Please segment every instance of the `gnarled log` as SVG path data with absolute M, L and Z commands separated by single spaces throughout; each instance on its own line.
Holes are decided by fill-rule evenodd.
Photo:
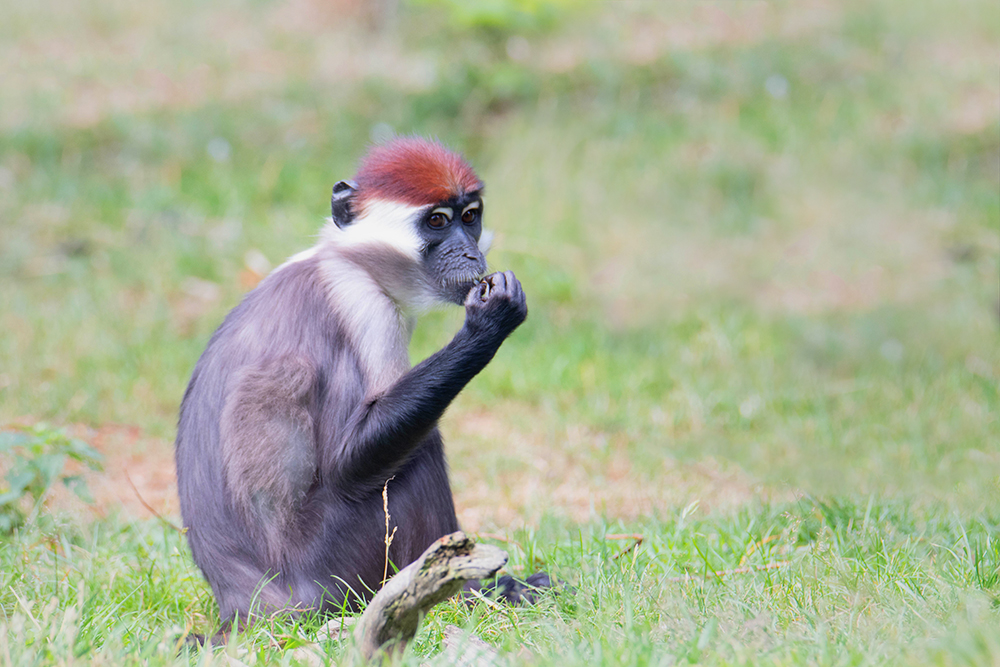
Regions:
M 383 647 L 401 651 L 415 635 L 421 618 L 430 608 L 459 592 L 465 581 L 491 577 L 507 562 L 508 556 L 502 549 L 489 545 L 480 545 L 460 531 L 443 537 L 431 545 L 421 556 L 390 579 L 369 603 L 354 631 L 356 645 L 365 659 L 371 658 Z

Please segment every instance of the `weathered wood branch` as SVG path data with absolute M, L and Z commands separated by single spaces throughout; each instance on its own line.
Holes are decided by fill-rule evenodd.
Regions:
M 508 556 L 502 549 L 489 545 L 478 545 L 461 531 L 440 538 L 416 560 L 391 578 L 369 603 L 354 632 L 357 647 L 366 660 L 372 658 L 382 647 L 400 650 L 415 636 L 421 618 L 430 608 L 459 592 L 465 581 L 491 577 L 507 562 Z

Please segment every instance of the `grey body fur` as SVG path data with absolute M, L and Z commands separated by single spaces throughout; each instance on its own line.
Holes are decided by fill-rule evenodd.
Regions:
M 414 560 L 435 537 L 458 530 L 451 494 L 435 491 L 449 488 L 440 433 L 433 427 L 409 458 L 375 479 L 323 480 L 323 457 L 336 456 L 356 407 L 388 386 L 407 370 L 408 323 L 393 301 L 356 264 L 329 255 L 331 248 L 322 246 L 317 254 L 289 263 L 268 277 L 233 310 L 211 340 L 195 370 L 183 402 L 176 450 L 180 498 L 192 552 L 214 590 L 223 620 L 276 609 L 326 609 L 340 605 L 352 590 L 361 598 L 380 585 L 384 562 L 382 503 L 369 500 L 394 473 L 389 489 L 390 508 L 397 531 L 388 558 L 401 566 Z

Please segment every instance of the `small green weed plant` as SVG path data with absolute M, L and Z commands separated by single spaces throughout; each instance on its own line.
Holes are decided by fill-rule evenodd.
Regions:
M 38 423 L 21 430 L 0 432 L 0 465 L 7 469 L 0 492 L 0 534 L 9 534 L 37 512 L 53 485 L 60 482 L 86 502 L 94 502 L 81 474 L 66 474 L 66 466 L 69 460 L 77 461 L 93 470 L 101 469 L 101 455 L 84 441 L 68 436 L 64 429 L 53 428 L 44 423 Z
M 511 33 L 518 31 L 543 29 L 554 25 L 564 13 L 574 5 L 584 4 L 578 0 L 490 0 L 486 2 L 467 2 L 460 0 L 411 0 L 411 4 L 418 6 L 429 6 L 443 10 L 450 24 L 461 29 L 475 29 Z

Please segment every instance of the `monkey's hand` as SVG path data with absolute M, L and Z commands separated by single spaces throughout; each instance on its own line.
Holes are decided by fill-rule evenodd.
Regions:
M 471 333 L 493 339 L 498 345 L 523 322 L 528 314 L 525 295 L 521 285 L 512 271 L 494 273 L 487 276 L 471 289 L 465 300 L 466 315 L 465 326 Z

